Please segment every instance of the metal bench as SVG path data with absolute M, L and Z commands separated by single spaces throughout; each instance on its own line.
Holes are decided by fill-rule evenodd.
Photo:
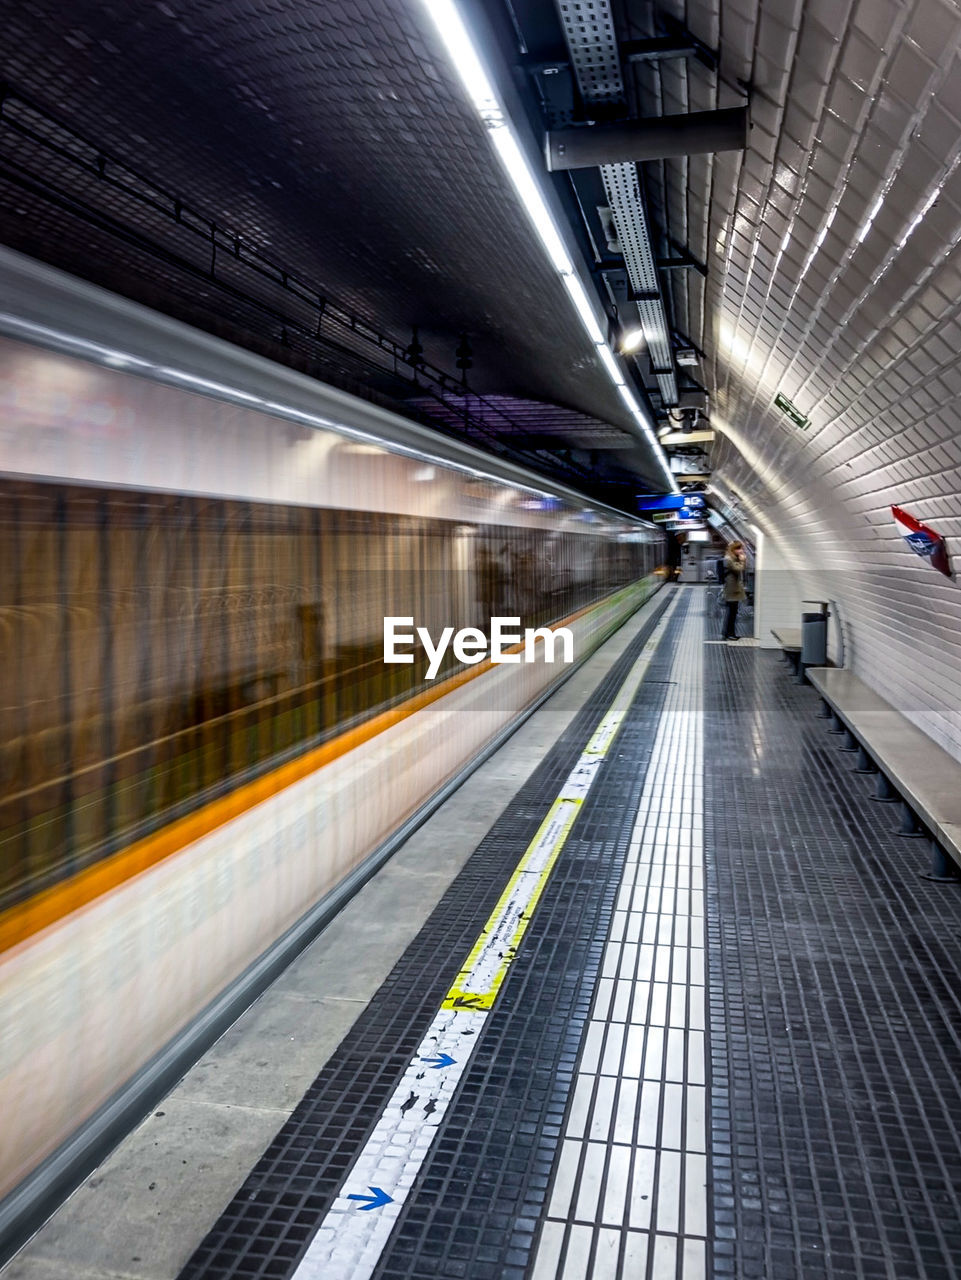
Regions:
M 855 772 L 878 774 L 874 799 L 901 803 L 902 817 L 899 834 L 930 839 L 932 860 L 928 879 L 957 881 L 957 867 L 961 865 L 961 764 L 849 670 L 829 668 L 808 668 L 807 677 L 822 699 L 822 718 L 833 717 L 832 732 L 844 735 L 842 750 L 859 752 Z
M 779 627 L 771 629 L 771 633 L 779 645 L 784 656 L 791 665 L 796 674 L 800 674 L 800 665 L 802 645 L 802 633 L 800 628 Z

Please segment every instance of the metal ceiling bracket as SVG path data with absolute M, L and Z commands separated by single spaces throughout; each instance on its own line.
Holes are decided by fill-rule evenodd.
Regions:
M 708 267 L 704 262 L 694 256 L 686 245 L 681 243 L 672 237 L 668 235 L 668 241 L 670 248 L 674 250 L 678 257 L 689 263 L 705 278 L 708 276 Z M 684 345 L 694 345 L 688 342 Z
M 682 57 L 694 57 L 709 69 L 716 70 L 719 59 L 717 51 L 704 44 L 679 20 L 663 11 L 656 14 L 658 24 L 667 34 L 650 38 L 623 41 L 620 46 L 621 54 L 625 61 L 634 62 L 658 60 Z
M 625 61 L 632 62 L 653 61 L 674 58 L 685 58 L 698 55 L 702 48 L 694 40 L 671 36 L 647 38 L 621 42 L 620 51 Z
M 675 446 L 686 446 L 698 443 L 709 444 L 713 443 L 715 439 L 715 432 L 710 429 L 699 430 L 695 429 L 685 432 L 679 431 L 669 431 L 660 437 L 662 446 L 668 447 Z
M 748 141 L 749 114 L 746 106 L 712 111 L 687 113 L 608 124 L 602 124 L 549 131 L 546 136 L 547 167 L 551 172 L 696 154 L 745 149 Z
M 708 397 L 706 392 L 703 388 L 693 387 L 680 390 L 678 401 L 678 408 L 695 408 L 706 412 L 708 408 Z
M 675 343 L 684 347 L 693 349 L 701 360 L 706 358 L 704 351 L 681 330 L 674 328 L 672 331 L 672 337 Z
M 708 273 L 708 267 L 690 254 L 686 253 L 676 257 L 658 258 L 656 262 L 657 267 L 662 270 L 694 269 L 701 275 L 706 278 Z
M 551 75 L 570 70 L 570 61 L 566 49 L 555 57 L 532 57 L 528 55 L 520 55 L 517 59 L 517 65 L 525 72 L 531 75 Z

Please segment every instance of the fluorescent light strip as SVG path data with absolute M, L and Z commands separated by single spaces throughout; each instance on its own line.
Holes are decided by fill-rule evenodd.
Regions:
M 539 237 L 555 269 L 560 272 L 572 297 L 577 302 L 572 282 L 584 290 L 574 274 L 574 267 L 535 179 L 505 119 L 502 117 L 496 125 L 488 119 L 488 133 Z M 596 320 L 591 309 L 590 320 L 600 333 Z M 590 330 L 588 318 L 581 312 L 586 327 Z M 443 2 L 443 0 L 424 0 L 429 3 Z
M 618 388 L 626 385 L 625 380 L 610 349 L 605 342 L 597 343 L 596 349 L 601 360 L 608 372 L 612 380 Z
M 594 308 L 580 280 L 573 272 L 573 267 L 569 273 L 562 273 L 562 280 L 577 311 L 585 330 L 596 347 L 605 343 L 604 335 L 597 320 Z
M 629 411 L 634 415 L 639 414 L 639 406 L 637 401 L 629 387 L 625 384 L 618 387 L 618 390 Z
M 500 159 L 551 262 L 560 275 L 584 328 L 614 384 L 651 443 L 671 491 L 678 492 L 678 488 L 647 415 L 632 395 L 628 401 L 625 379 L 606 341 L 593 304 L 579 277 L 536 178 L 529 165 L 453 0 L 422 0 L 431 18 L 466 91 L 483 122 Z

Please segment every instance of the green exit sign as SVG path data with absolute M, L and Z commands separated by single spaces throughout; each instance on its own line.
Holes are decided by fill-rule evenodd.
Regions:
M 775 398 L 774 405 L 783 413 L 794 422 L 795 425 L 802 430 L 807 429 L 810 423 L 809 417 L 803 415 L 796 405 L 785 396 L 779 393 Z

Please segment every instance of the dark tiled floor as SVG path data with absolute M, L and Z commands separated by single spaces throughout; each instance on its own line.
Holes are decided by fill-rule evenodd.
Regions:
M 653 661 L 643 688 L 565 845 L 471 1063 L 376 1271 L 377 1277 L 468 1277 L 472 1280 L 521 1278 L 529 1262 L 623 861 L 663 694 L 663 657 Z M 374 1000 L 346 1038 L 334 1062 L 323 1071 L 183 1272 L 181 1280 L 220 1277 L 288 1277 L 333 1200 L 341 1181 L 412 1056 L 449 986 L 553 799 L 646 640 L 653 622 L 630 648 L 480 846 Z
M 895 812 L 868 799 L 870 788 L 815 715 L 817 700 L 770 651 L 707 644 L 705 657 L 705 801 L 711 1041 L 712 1182 L 715 1280 L 947 1280 L 961 1276 L 961 890 L 920 879 L 927 855 L 922 843 L 894 836 Z M 433 1276 L 521 1280 L 529 1268 L 620 870 L 657 721 L 671 633 L 567 844 L 472 1061 L 378 1267 L 381 1280 Z M 183 1277 L 288 1277 L 523 850 L 638 649 L 636 644 L 481 845 L 432 918 L 183 1273 Z
M 939 1280 L 961 1276 L 961 887 L 937 887 L 920 878 L 928 857 L 924 843 L 896 837 L 894 807 L 870 801 L 870 781 L 851 772 L 853 761 L 818 718 L 814 690 L 796 685 L 776 654 L 706 645 L 705 716 L 705 796 L 713 1077 L 713 1168 L 717 1239 L 714 1274 L 745 1280 L 845 1280 L 849 1277 Z

